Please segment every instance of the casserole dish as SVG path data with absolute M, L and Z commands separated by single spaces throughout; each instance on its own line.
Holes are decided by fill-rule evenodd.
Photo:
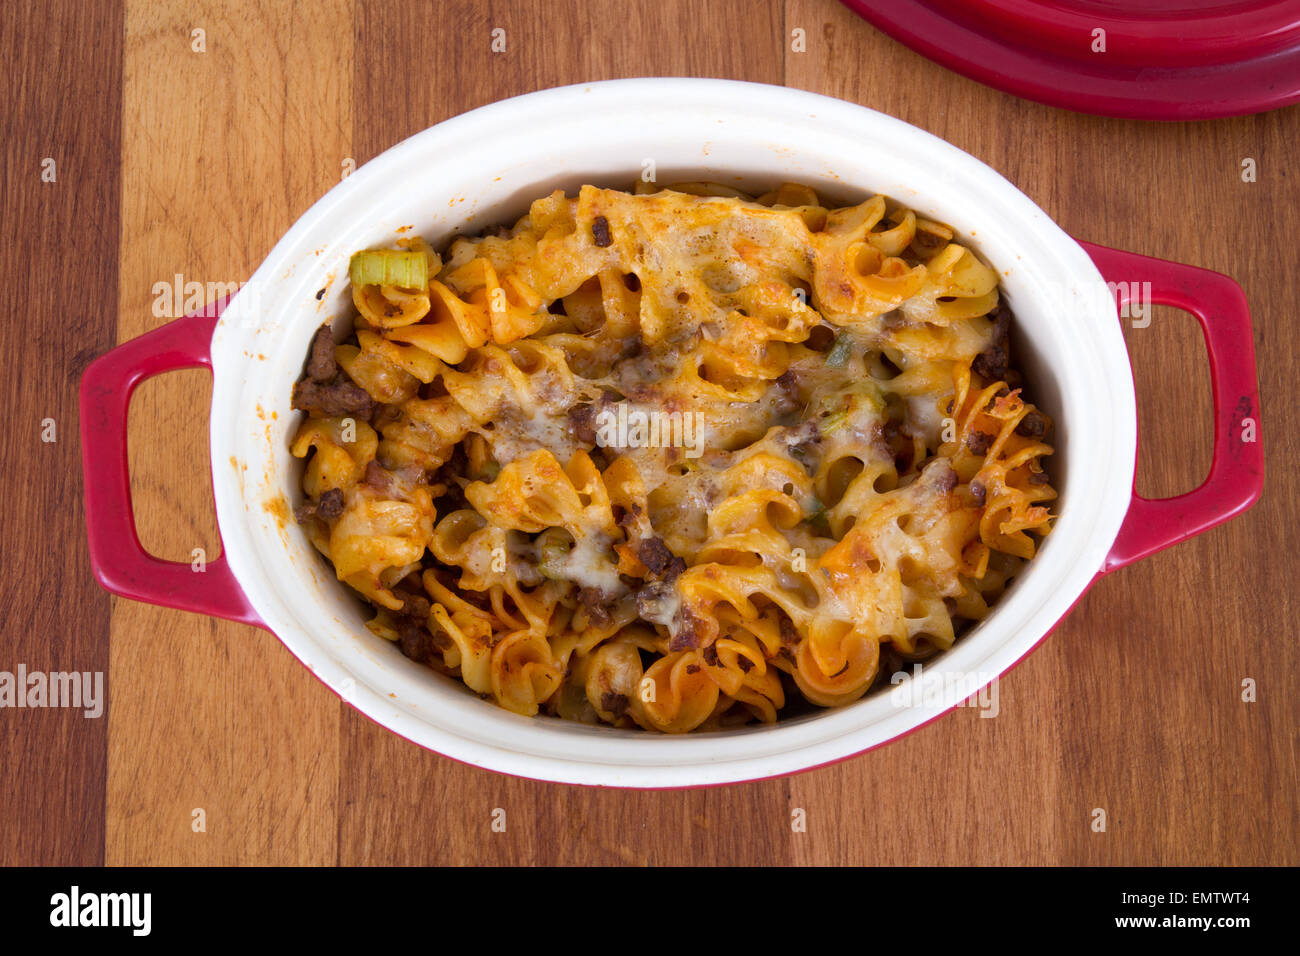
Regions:
M 417 134 L 356 171 L 305 213 L 235 297 L 127 343 L 90 365 L 81 384 L 82 433 L 90 552 L 97 579 L 113 593 L 267 627 L 330 688 L 373 720 L 423 746 L 472 765 L 533 778 L 579 784 L 657 788 L 721 784 L 799 771 L 847 757 L 914 730 L 959 702 L 950 696 L 873 694 L 854 704 L 776 724 L 674 738 L 511 714 L 403 657 L 398 648 L 365 630 L 360 602 L 348 594 L 288 515 L 297 498 L 301 463 L 288 450 L 299 415 L 289 409 L 291 390 L 317 326 L 348 311 L 347 261 L 355 250 L 385 245 L 409 230 L 434 242 L 510 219 L 549 189 L 624 184 L 652 171 L 657 181 L 712 180 L 752 191 L 787 180 L 806 183 L 826 195 L 859 199 L 877 191 L 950 224 L 995 268 L 1018 323 L 1016 351 L 1038 403 L 1057 423 L 1054 478 L 1061 495 L 1054 530 L 991 616 L 925 668 L 929 678 L 972 693 L 1010 668 L 1045 636 L 1096 577 L 1229 518 L 1254 503 L 1262 483 L 1262 446 L 1242 439 L 1244 419 L 1259 419 L 1249 318 L 1241 288 L 1221 275 L 1075 242 L 997 172 L 943 141 L 890 117 L 825 97 L 776 87 L 716 80 L 642 78 L 547 90 L 484 107 Z M 210 432 L 214 496 L 224 553 L 201 572 L 145 554 L 133 529 L 124 432 L 131 390 L 143 379 L 170 369 L 209 366 L 214 379 Z M 1184 496 L 1155 502 L 1134 496 L 1137 432 L 1132 376 L 1112 294 L 1102 276 L 1117 283 L 1120 300 L 1149 282 L 1152 300 L 1192 311 L 1205 329 L 1214 383 L 1216 459 L 1206 484 Z

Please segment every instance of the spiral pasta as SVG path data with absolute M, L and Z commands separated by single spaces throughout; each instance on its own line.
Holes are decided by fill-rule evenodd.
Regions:
M 997 274 L 946 226 L 880 196 L 831 209 L 808 186 L 787 183 L 755 199 L 713 183 L 629 192 L 589 187 L 539 198 L 514 226 L 451 241 L 441 257 L 421 240 L 403 240 L 393 252 L 367 251 L 370 279 L 416 286 L 353 285 L 353 331 L 340 343 L 327 326 L 315 336 L 293 405 L 306 413 L 290 449 L 305 463 L 298 520 L 340 578 L 374 606 L 370 629 L 422 663 L 511 711 L 672 733 L 776 720 L 795 705 L 833 707 L 856 701 L 901 667 L 943 651 L 988 613 L 1051 528 L 1050 419 L 1027 401 L 1007 343 L 1011 314 L 999 297 Z M 403 256 L 400 268 L 384 269 L 383 255 Z

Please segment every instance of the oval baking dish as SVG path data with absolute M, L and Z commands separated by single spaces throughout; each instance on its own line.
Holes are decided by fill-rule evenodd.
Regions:
M 951 695 L 875 692 L 854 704 L 768 725 L 677 738 L 511 714 L 413 661 L 365 628 L 362 610 L 287 514 L 298 499 L 301 465 L 288 448 L 299 416 L 288 404 L 315 329 L 349 311 L 348 262 L 352 253 L 416 233 L 435 243 L 515 218 L 533 197 L 590 183 L 622 188 L 651 169 L 657 182 L 709 180 L 753 192 L 790 180 L 849 202 L 878 192 L 951 226 L 995 269 L 1017 322 L 1017 355 L 1037 402 L 1056 422 L 1053 478 L 1060 491 L 1053 531 L 990 616 L 924 667 L 928 681 L 969 694 L 1015 665 L 1067 613 L 1096 577 L 1224 521 L 1252 505 L 1263 486 L 1263 450 L 1243 421 L 1259 417 L 1249 313 L 1238 284 L 1215 273 L 1074 241 L 1010 183 L 970 154 L 898 120 L 849 103 L 784 88 L 720 80 L 639 78 L 552 89 L 493 104 L 421 132 L 363 166 L 323 197 L 291 228 L 241 291 L 207 312 L 179 319 L 108 353 L 89 366 L 81 385 L 81 418 L 90 555 L 100 584 L 120 595 L 266 627 L 335 692 L 375 721 L 422 746 L 475 766 L 553 782 L 651 788 L 722 784 L 794 772 L 845 758 L 912 731 L 958 703 Z M 140 381 L 163 371 L 208 366 L 214 377 L 210 430 L 213 488 L 224 554 L 201 572 L 147 555 L 135 534 L 126 461 L 126 419 L 131 392 Z M 1145 287 L 1151 300 L 1196 314 L 1205 334 L 1213 379 L 1215 450 L 1211 473 L 1202 487 L 1176 498 L 1149 501 L 1134 494 L 1137 427 L 1133 380 L 1115 304 Z

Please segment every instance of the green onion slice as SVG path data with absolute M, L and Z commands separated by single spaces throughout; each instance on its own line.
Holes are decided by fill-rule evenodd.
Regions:
M 824 364 L 829 367 L 841 367 L 845 365 L 851 353 L 852 343 L 849 334 L 841 333 L 836 339 L 832 347 L 827 354 Z
M 563 579 L 563 569 L 571 549 L 571 540 L 563 529 L 549 528 L 541 532 L 536 540 L 538 555 L 538 571 L 547 579 Z
M 818 430 L 823 434 L 829 435 L 844 427 L 848 421 L 849 408 L 845 406 L 834 410 L 819 420 Z
M 359 251 L 353 255 L 350 262 L 349 275 L 354 286 L 365 286 L 369 285 L 392 286 L 404 289 L 425 289 L 428 284 L 428 260 L 423 250 L 410 251 L 389 249 Z

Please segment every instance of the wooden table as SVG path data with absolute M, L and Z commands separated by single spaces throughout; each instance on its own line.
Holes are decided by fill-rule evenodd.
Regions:
M 138 0 L 80 4 L 64 1 L 2 12 L 6 322 L 0 325 L 8 428 L 0 453 L 5 488 L 0 669 L 106 671 L 109 712 L 96 721 L 65 710 L 0 710 L 0 863 L 601 863 L 1028 863 L 1295 864 L 1300 857 L 1296 743 L 1300 695 L 1296 631 L 1297 345 L 1300 111 L 1177 126 L 1110 120 L 1039 106 L 974 84 L 906 50 L 832 2 L 459 2 Z M 265 631 L 112 598 L 93 583 L 85 550 L 76 391 L 85 364 L 114 345 L 156 327 L 154 284 L 178 274 L 207 283 L 245 280 L 283 232 L 355 163 L 440 120 L 504 97 L 564 83 L 637 75 L 722 76 L 804 88 L 870 106 L 934 132 L 999 169 L 1075 236 L 1211 268 L 1238 278 L 1253 305 L 1269 478 L 1262 503 L 1245 517 L 1100 581 L 1047 642 L 1001 683 L 998 718 L 960 708 L 904 740 L 834 767 L 776 781 L 693 792 L 607 792 L 532 783 L 467 768 L 414 747 L 345 707 Z M 144 544 L 166 559 L 220 548 L 208 488 L 208 377 L 197 370 L 148 382 L 136 395 L 130 431 L 135 507 Z M 1208 470 L 1211 436 L 1207 365 L 1193 319 L 1160 309 L 1149 328 L 1127 331 L 1138 384 L 1143 449 L 1139 490 L 1163 496 L 1192 488 Z M 808 832 L 791 832 L 792 809 L 805 810 Z M 1096 807 L 1108 811 L 1106 833 L 1090 827 Z M 1243 679 L 1254 678 L 1259 699 L 1242 702 Z M 491 52 L 493 29 L 505 29 L 506 52 Z M 506 833 L 492 830 L 494 808 L 506 810 Z M 42 182 L 43 159 L 55 160 L 56 182 Z M 790 49 L 794 29 L 805 30 L 806 52 Z M 56 442 L 41 441 L 43 420 L 54 419 Z M 1256 160 L 1256 182 L 1241 179 L 1245 158 Z M 207 830 L 194 832 L 194 809 L 204 809 Z

